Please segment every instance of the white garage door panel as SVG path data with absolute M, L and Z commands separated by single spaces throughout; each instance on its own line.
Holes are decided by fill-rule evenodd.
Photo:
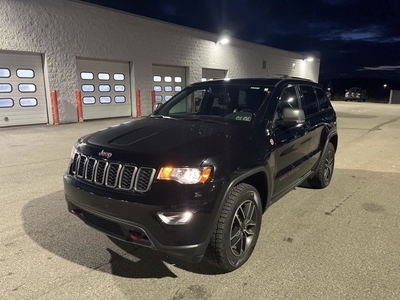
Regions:
M 39 124 L 48 123 L 47 110 L 42 63 L 42 58 L 40 54 L 26 54 L 0 53 L 0 127 L 34 124 Z M 8 107 L 11 103 L 13 107 Z
M 156 103 L 163 103 L 167 101 L 174 95 L 182 90 L 186 85 L 186 67 L 167 66 L 157 65 L 153 65 L 153 89 L 156 95 Z
M 106 118 L 132 116 L 130 90 L 129 67 L 129 62 L 113 62 L 84 59 L 77 59 L 79 89 L 81 90 L 83 106 L 83 120 Z

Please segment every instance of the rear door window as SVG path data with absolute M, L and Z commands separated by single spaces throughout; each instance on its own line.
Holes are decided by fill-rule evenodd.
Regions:
M 302 85 L 301 84 L 300 89 L 302 107 L 304 111 L 306 117 L 316 113 L 319 111 L 318 106 L 316 95 L 312 86 Z

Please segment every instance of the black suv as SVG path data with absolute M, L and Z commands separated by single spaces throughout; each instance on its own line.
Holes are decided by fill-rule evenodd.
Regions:
M 334 167 L 334 157 L 338 142 L 335 112 L 321 86 L 310 81 L 293 78 L 277 79 L 240 79 L 208 81 L 190 85 L 164 104 L 148 117 L 138 119 L 87 135 L 79 139 L 74 146 L 68 171 L 64 176 L 64 188 L 69 211 L 79 217 L 87 224 L 117 239 L 155 249 L 191 262 L 199 262 L 204 256 L 208 261 L 225 270 L 230 271 L 238 268 L 246 262 L 255 247 L 260 231 L 263 212 L 275 201 L 304 182 L 315 188 L 324 188 L 330 183 Z

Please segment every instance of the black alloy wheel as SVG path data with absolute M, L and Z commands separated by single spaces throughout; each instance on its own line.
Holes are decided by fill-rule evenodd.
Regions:
M 252 201 L 246 199 L 237 209 L 234 215 L 231 226 L 230 233 L 230 246 L 233 256 L 239 257 L 249 250 L 249 248 L 253 243 L 254 236 L 257 223 L 256 204 Z
M 232 271 L 240 267 L 248 260 L 252 253 L 257 242 L 261 226 L 262 210 L 260 197 L 258 192 L 252 185 L 241 183 L 231 189 L 225 202 L 216 227 L 211 237 L 209 245 L 205 255 L 206 260 L 218 267 L 226 271 Z
M 332 143 L 328 143 L 328 145 L 322 157 L 314 175 L 310 178 L 309 178 L 308 182 L 311 187 L 320 189 L 328 186 L 329 185 L 333 175 L 335 158 L 335 149 Z

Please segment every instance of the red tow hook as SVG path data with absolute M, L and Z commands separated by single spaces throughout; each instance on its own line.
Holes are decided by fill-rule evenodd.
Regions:
M 132 231 L 130 231 L 130 236 L 133 240 L 138 241 L 144 238 L 145 236 L 145 234 L 140 232 Z
M 81 214 L 83 212 L 79 209 L 73 209 L 69 212 L 76 216 Z

